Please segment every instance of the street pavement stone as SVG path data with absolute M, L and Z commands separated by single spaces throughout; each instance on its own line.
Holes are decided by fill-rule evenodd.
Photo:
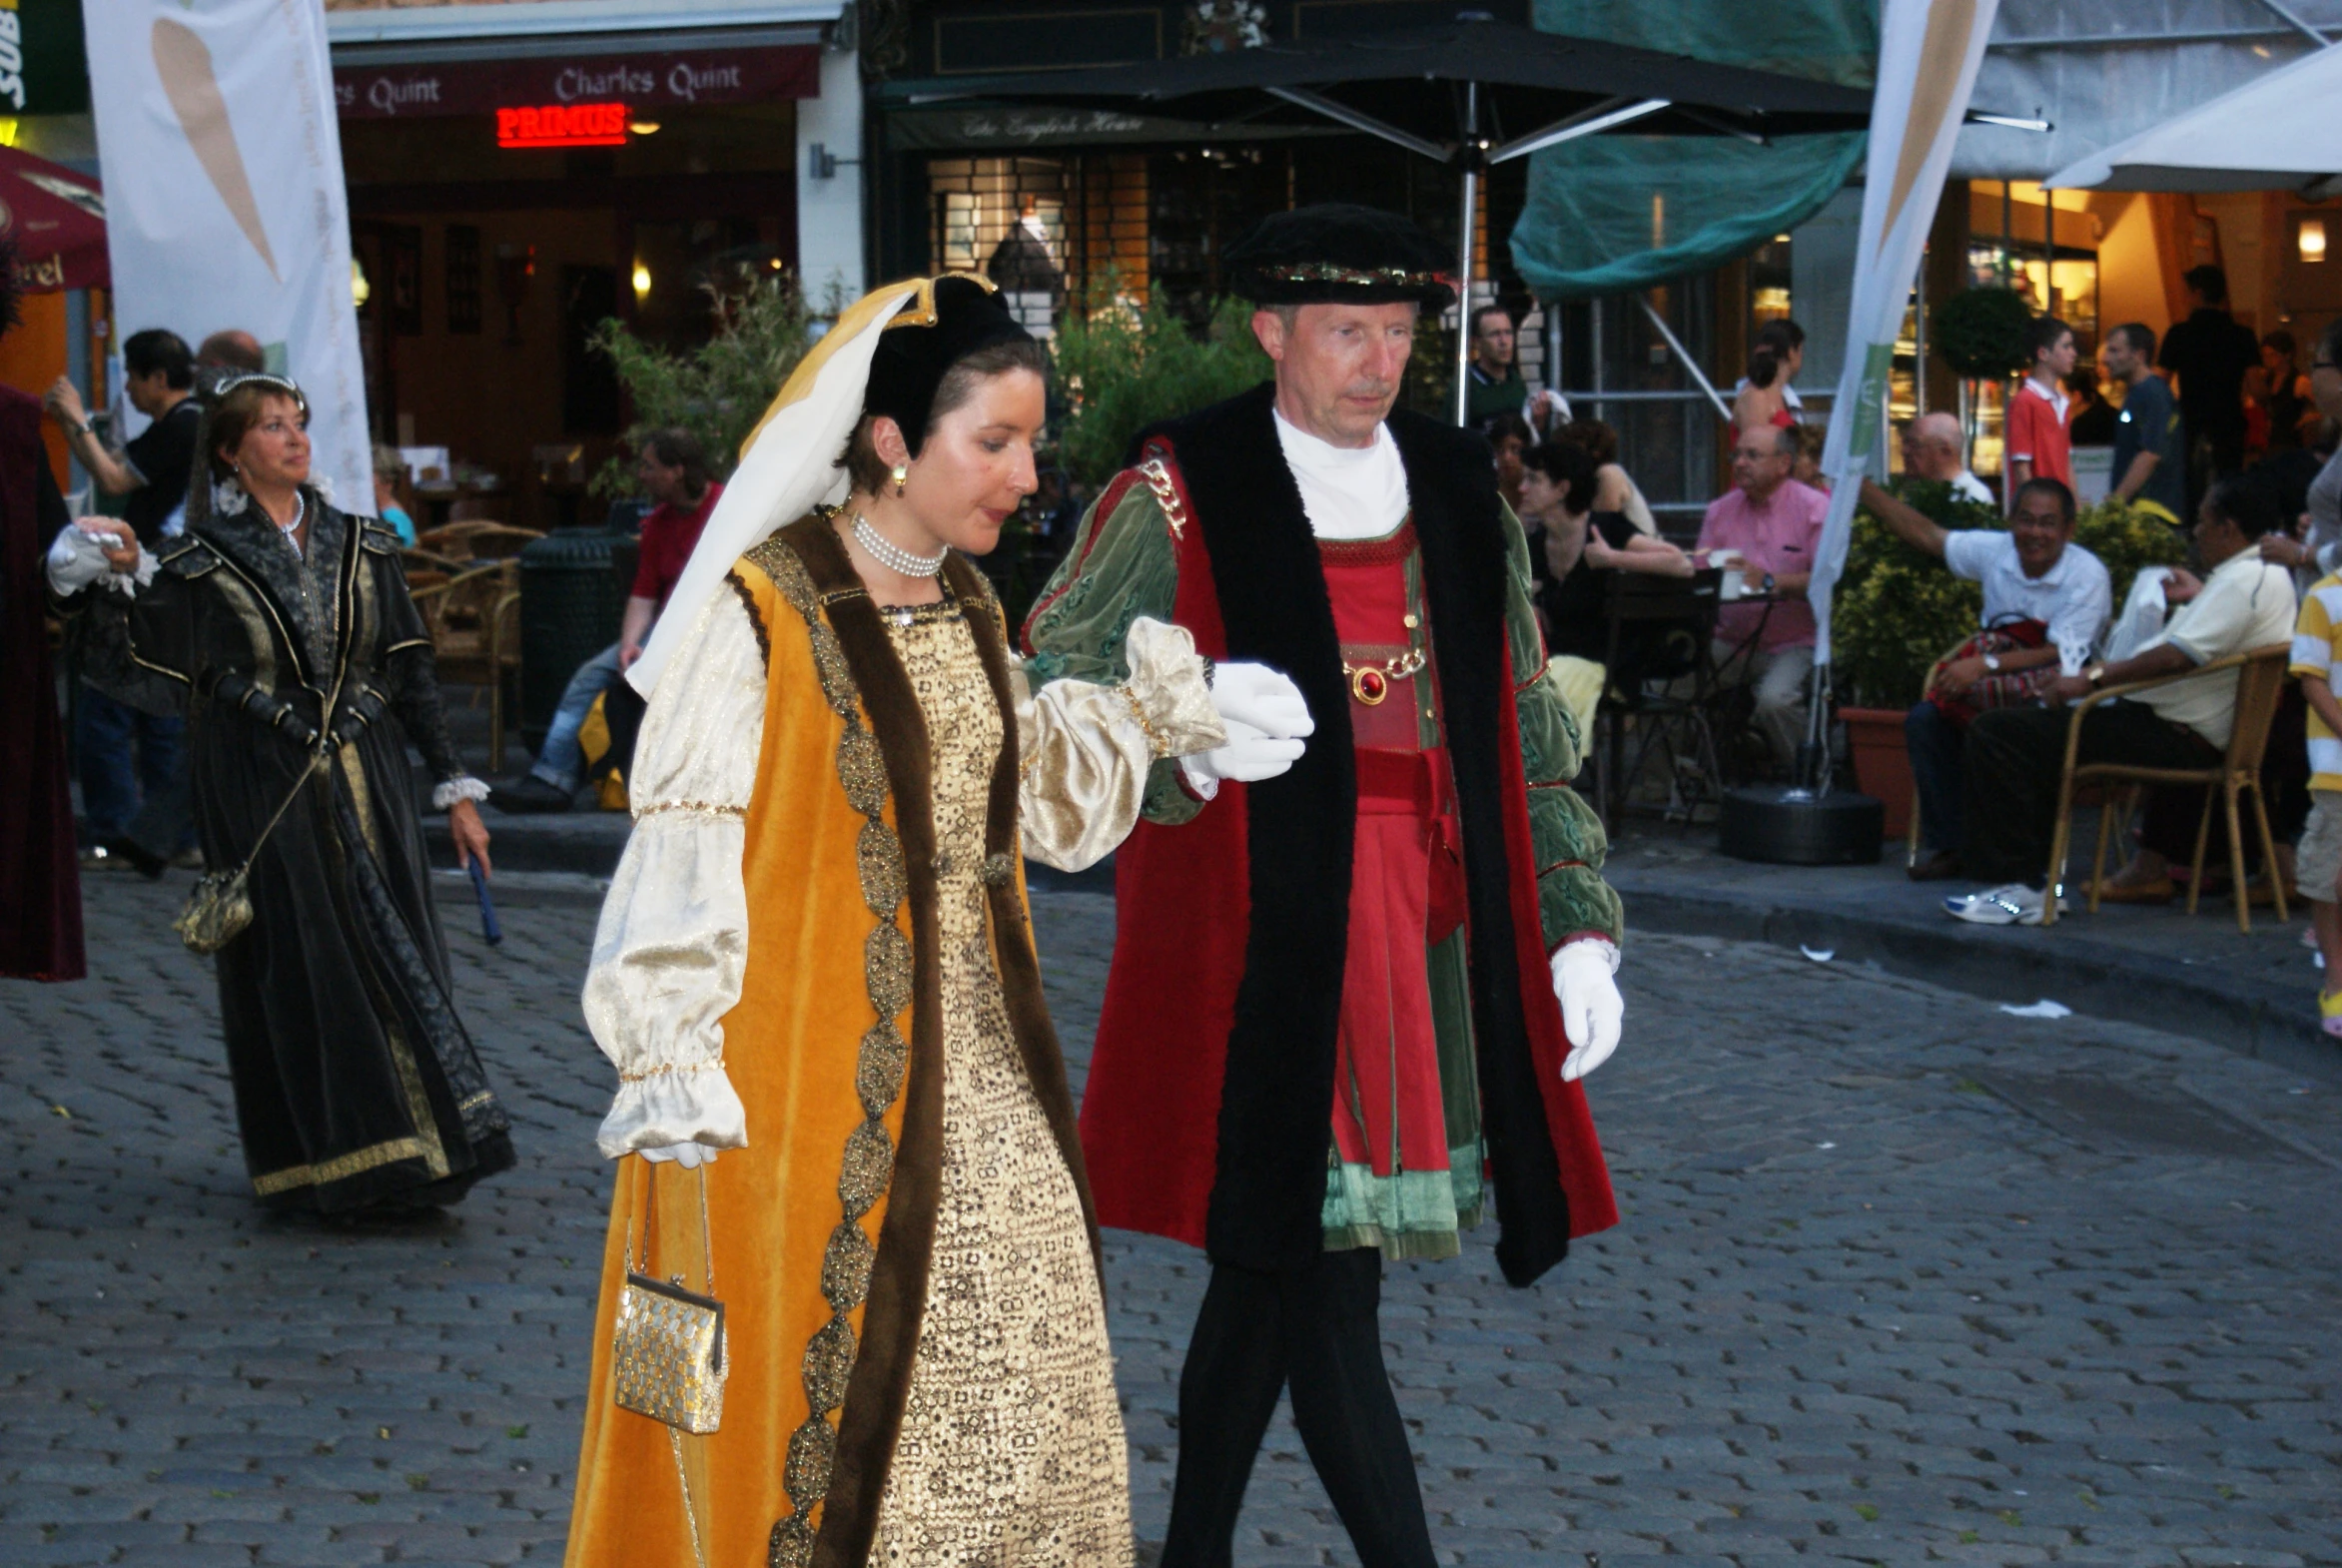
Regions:
M 1457 1260 L 1389 1269 L 1383 1330 L 1442 1562 L 1476 1568 L 1654 1562 L 1740 1568 L 1808 1563 L 2342 1565 L 2342 1412 L 2331 1367 L 2342 1319 L 2341 1091 L 2213 1044 L 2087 1017 L 2018 1020 L 1966 995 L 1762 945 L 1636 934 L 1626 948 L 1627 1044 L 1589 1084 L 1626 1217 L 1528 1290 L 1503 1284 L 1483 1231 Z M 444 890 L 459 1004 L 513 1118 L 521 1163 L 439 1223 L 360 1230 L 262 1214 L 247 1195 L 208 973 L 167 929 L 185 886 L 109 874 L 88 884 L 92 980 L 66 987 L 0 986 L 0 1163 L 9 1190 L 0 1320 L 0 1563 L 34 1565 L 556 1562 L 564 1541 L 610 1176 L 590 1142 L 611 1085 L 574 1006 L 597 899 L 585 878 L 507 877 L 502 947 L 479 941 L 463 886 Z M 1110 1315 L 1129 1424 L 1138 1533 L 1161 1539 L 1176 1453 L 1176 1372 L 1207 1268 L 1187 1247 L 1115 1232 L 1108 1241 Z M 1290 1423 L 1279 1417 L 1248 1491 L 1235 1560 L 1248 1568 L 1355 1562 Z M 1079 1090 L 1114 930 L 1111 898 L 1039 891 L 1033 907 L 1053 1003 Z

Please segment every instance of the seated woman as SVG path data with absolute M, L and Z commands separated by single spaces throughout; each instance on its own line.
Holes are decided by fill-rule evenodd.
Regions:
M 1593 506 L 1594 510 L 1623 512 L 1638 533 L 1656 537 L 1659 531 L 1654 514 L 1626 468 L 1618 461 L 1619 439 L 1616 429 L 1603 420 L 1592 418 L 1571 419 L 1554 433 L 1553 439 L 1585 448 L 1597 464 Z
M 1589 734 L 1604 680 L 1604 660 L 1610 652 L 1606 609 L 1612 572 L 1623 571 L 1689 578 L 1694 567 L 1676 545 L 1638 532 L 1623 512 L 1596 509 L 1599 464 L 1585 447 L 1555 439 L 1535 448 L 1524 457 L 1521 516 L 1525 526 L 1541 528 L 1548 581 L 1543 604 L 1554 676 L 1583 734 Z M 1638 629 L 1634 649 L 1620 645 L 1621 672 L 1631 679 L 1646 665 L 1646 634 Z

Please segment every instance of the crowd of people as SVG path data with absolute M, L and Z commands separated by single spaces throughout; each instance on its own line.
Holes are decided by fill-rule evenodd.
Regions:
M 2110 685 L 2156 682 L 2088 709 L 2077 760 L 2202 769 L 2220 757 L 2232 733 L 2237 680 L 2228 668 L 2197 679 L 2188 672 L 2220 658 L 2291 641 L 2297 684 L 2284 692 L 2261 771 L 2278 849 L 2246 894 L 2260 900 L 2278 879 L 2311 901 L 2331 972 L 2342 975 L 2342 925 L 2333 863 L 2342 858 L 2342 804 L 2323 792 L 2342 787 L 2342 717 L 2328 683 L 2342 611 L 2342 458 L 2336 451 L 2342 396 L 2336 328 L 2320 335 L 2304 368 L 2291 332 L 2252 333 L 2229 312 L 2225 275 L 2208 265 L 2185 274 L 2189 313 L 2165 334 L 2136 321 L 2108 329 L 2090 367 L 2069 324 L 2042 316 L 2029 332 L 2029 365 L 2005 404 L 2001 494 L 1969 470 L 1960 421 L 1936 410 L 1904 427 L 1900 480 L 1864 483 L 1861 503 L 1888 530 L 1982 590 L 1975 634 L 1942 660 L 1906 723 L 1923 846 L 1910 871 L 1916 881 L 1967 878 L 1989 884 L 1944 902 L 1953 917 L 1983 923 L 2038 923 L 2050 897 L 2046 867 L 2071 704 Z M 1707 662 L 1717 687 L 1746 690 L 1750 727 L 1774 770 L 1792 768 L 1807 730 L 1816 630 L 1805 597 L 1828 506 L 1820 424 L 1802 418 L 1803 331 L 1786 320 L 1762 328 L 1732 398 L 1731 487 L 1707 507 L 1693 549 L 1664 541 L 1617 457 L 1617 435 L 1597 420 L 1572 419 L 1557 393 L 1530 393 L 1504 362 L 1514 349 L 1512 322 L 1487 306 L 1474 315 L 1471 408 L 1493 444 L 1500 488 L 1528 529 L 1555 678 L 1589 735 L 1601 696 L 1662 675 L 1646 633 L 1607 618 L 1610 586 L 1622 572 L 1678 576 L 1724 566 L 1728 583 Z M 2147 568 L 2117 607 L 2107 566 L 2076 542 L 2075 447 L 2109 447 L 2108 495 L 2185 539 L 2193 568 Z M 2201 789 L 2151 788 L 2103 897 L 2151 904 L 2178 896 L 2195 852 Z M 1948 529 L 1911 502 L 1911 483 L 1944 485 L 1955 500 L 2001 509 L 2003 526 Z M 2342 992 L 2320 1000 L 2328 1029 L 2342 1036 Z

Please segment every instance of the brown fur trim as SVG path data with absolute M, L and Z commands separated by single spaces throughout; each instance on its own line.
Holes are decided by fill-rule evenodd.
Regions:
M 1078 1118 L 1058 1039 L 1047 1009 L 1023 901 L 1013 876 L 990 883 L 987 888 L 996 957 L 1009 1020 L 1029 1080 L 1076 1184 L 1103 1288 L 1103 1250 L 1078 1131 Z M 990 785 L 986 839 L 987 858 L 1017 854 L 1020 760 L 1005 629 L 1000 610 L 981 574 L 957 552 L 947 558 L 946 576 L 967 607 L 967 621 L 1003 716 L 1004 741 Z
M 754 593 L 735 570 L 727 570 L 725 579 L 739 599 L 750 622 L 763 661 L 769 669 L 771 652 L 768 632 L 758 609 Z
M 943 1036 L 930 739 L 918 700 L 877 612 L 828 520 L 817 515 L 790 524 L 777 535 L 802 559 L 848 662 L 887 768 L 910 884 L 914 958 L 911 1048 L 903 1124 L 863 1319 L 860 1346 L 840 1418 L 836 1454 L 814 1552 L 814 1568 L 863 1568 L 870 1554 L 883 1490 L 905 1408 L 923 1313 L 940 1191 L 943 1097 Z

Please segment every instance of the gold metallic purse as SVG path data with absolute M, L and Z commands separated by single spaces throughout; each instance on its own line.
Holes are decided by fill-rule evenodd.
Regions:
M 655 1189 L 651 1162 L 645 1160 L 642 1271 L 636 1271 L 630 1229 L 625 1252 L 627 1271 L 619 1298 L 613 1345 L 613 1392 L 616 1405 L 659 1421 L 683 1433 L 706 1436 L 719 1430 L 726 1376 L 723 1303 L 713 1295 L 712 1249 L 707 1251 L 707 1295 L 685 1289 L 679 1273 L 664 1281 L 651 1273 L 651 1239 Z M 699 1171 L 703 1247 L 708 1241 L 705 1170 Z
M 253 922 L 254 912 L 249 891 L 249 871 L 265 841 L 313 775 L 325 767 L 324 755 L 315 755 L 303 771 L 240 865 L 229 871 L 206 873 L 194 887 L 172 926 L 187 949 L 200 956 L 210 956 L 224 949 Z

